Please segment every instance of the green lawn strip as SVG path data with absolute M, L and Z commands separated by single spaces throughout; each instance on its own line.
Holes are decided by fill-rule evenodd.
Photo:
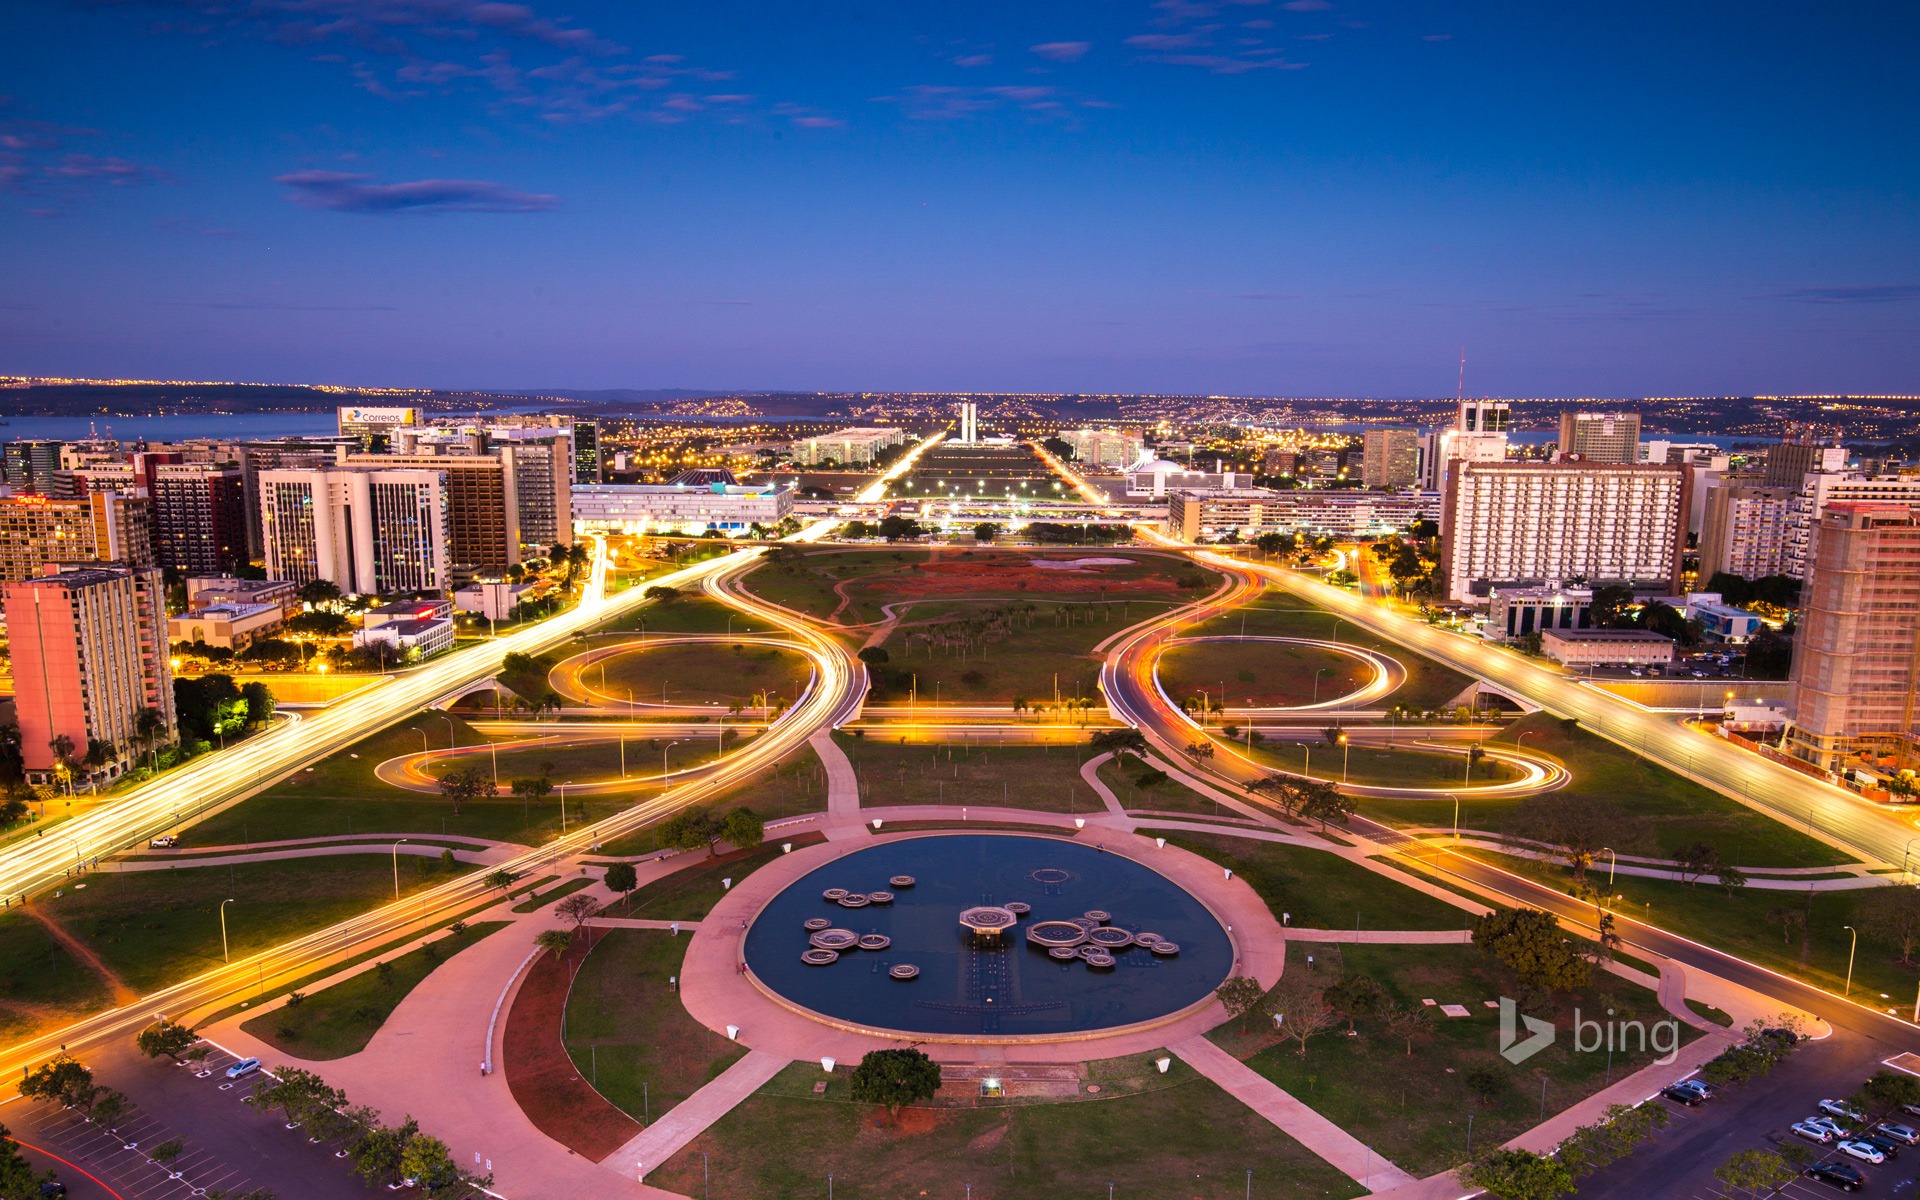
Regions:
M 1222 834 L 1168 833 L 1168 842 L 1234 869 L 1278 915 L 1288 912 L 1291 925 L 1313 928 L 1348 929 L 1358 928 L 1373 930 L 1456 930 L 1466 928 L 1471 916 L 1439 899 L 1396 883 L 1332 852 Z
M 812 1082 L 824 1078 L 818 1064 L 795 1064 L 708 1129 L 653 1174 L 648 1182 L 690 1196 L 703 1195 L 703 1164 L 711 1176 L 714 1196 L 775 1196 L 825 1195 L 826 1176 L 832 1172 L 837 1199 L 882 1200 L 916 1196 L 939 1180 L 939 1194 L 957 1194 L 964 1179 L 983 1200 L 1045 1200 L 1102 1195 L 1111 1181 L 1117 1196 L 1239 1196 L 1252 1170 L 1254 1192 L 1271 1200 L 1354 1197 L 1359 1187 L 1208 1080 L 1192 1076 L 1179 1084 L 1084 1102 L 905 1109 L 894 1122 L 875 1106 L 842 1101 L 846 1085 L 836 1076 L 824 1097 L 811 1095 Z M 1151 1072 L 1151 1054 L 1136 1059 L 1130 1073 Z
M 616 929 L 593 933 L 593 946 L 570 986 L 564 1021 L 564 1041 L 578 1071 L 612 1103 L 638 1120 L 656 1119 L 710 1081 L 745 1054 L 745 1047 L 703 1027 L 688 1014 L 668 980 L 679 974 L 690 936 L 654 930 Z
M 1709 879 L 1693 887 L 1679 882 L 1620 875 L 1615 879 L 1616 911 L 1838 994 L 1845 989 L 1852 935 L 1843 927 L 1851 924 L 1862 931 L 1852 977 L 1852 999 L 1869 1005 L 1906 1011 L 1920 984 L 1920 969 L 1897 962 L 1898 948 L 1872 939 L 1873 928 L 1854 914 L 1867 890 L 1817 891 L 1743 888 L 1731 897 Z M 1482 851 L 1471 851 L 1472 856 L 1564 891 L 1572 876 L 1561 866 Z M 1784 929 L 1777 917 L 1789 911 L 1805 914 L 1805 937 L 1799 928 Z M 1621 933 L 1631 942 L 1635 936 L 1631 925 L 1622 925 Z
M 1417 875 L 1428 883 L 1483 905 L 1492 906 L 1493 902 L 1442 872 L 1434 871 L 1430 873 L 1413 871 Z M 1368 855 L 1369 859 L 1400 870 L 1409 870 L 1407 862 L 1394 859 L 1386 855 Z
M 510 899 L 537 892 L 539 888 L 555 881 L 559 877 L 555 875 L 545 875 L 515 887 L 507 893 L 506 898 Z
M 975 596 L 964 601 L 942 596 L 913 602 L 903 621 L 883 643 L 899 685 L 883 689 L 880 697 L 889 702 L 905 702 L 911 689 L 922 702 L 1007 706 L 1017 697 L 1031 704 L 1052 703 L 1056 697 L 1101 699 L 1096 686 L 1102 661 L 1093 647 L 1113 634 L 1184 601 L 1175 599 L 1101 601 L 1097 596 L 1055 600 L 1037 594 L 993 601 Z M 1034 606 L 1006 636 L 974 643 L 963 653 L 914 637 L 921 624 L 951 617 L 966 619 L 991 608 L 1024 608 Z M 907 676 L 918 677 L 910 690 Z
M 1251 758 L 1266 767 L 1338 782 L 1387 787 L 1456 788 L 1517 779 L 1520 773 L 1509 765 L 1486 758 L 1472 767 L 1470 780 L 1465 756 L 1350 743 L 1344 747 L 1328 743 L 1323 737 L 1307 741 L 1270 739 L 1252 746 Z M 1413 802 L 1444 804 L 1451 814 L 1451 800 Z M 1243 742 L 1235 747 L 1244 755 L 1248 751 Z
M 636 641 L 635 652 L 605 659 L 589 668 L 584 677 L 586 685 L 602 695 L 616 698 L 612 716 L 625 715 L 619 704 L 630 696 L 639 705 L 661 702 L 676 704 L 713 704 L 717 715 L 724 715 L 731 703 L 751 704 L 762 691 L 793 701 L 804 688 L 810 673 L 810 662 L 796 651 L 761 645 L 732 644 L 668 645 L 642 649 Z M 749 715 L 761 715 L 756 707 Z
M 41 925 L 16 906 L 0 915 L 0 1036 L 18 1041 L 41 1029 L 63 1024 L 111 1006 L 112 1000 L 106 985 L 91 968 L 80 962 Z
M 358 846 L 387 852 L 391 850 L 391 843 L 363 839 L 322 839 L 284 847 L 239 846 L 229 848 L 197 849 L 183 838 L 181 845 L 170 851 L 145 851 L 119 856 L 114 861 L 161 863 L 179 859 L 204 860 L 229 858 L 282 851 L 303 851 Z M 408 846 L 479 852 L 490 848 L 487 844 L 478 842 L 412 836 L 405 841 Z
M 1371 633 L 1272 586 L 1261 600 L 1180 631 L 1181 636 L 1244 633 L 1332 640 L 1385 653 L 1407 667 L 1407 680 L 1400 688 L 1380 702 L 1382 706 L 1400 704 L 1422 711 L 1441 709 L 1474 682 L 1472 678 Z
M 331 1060 L 361 1052 L 407 994 L 448 958 L 494 932 L 509 926 L 512 922 L 493 921 L 474 924 L 388 961 L 392 972 L 383 979 L 379 970 L 369 970 L 305 996 L 301 1003 L 247 1020 L 240 1028 L 285 1053 L 308 1060 Z
M 825 772 L 811 748 L 803 747 L 783 759 L 776 766 L 702 804 L 722 815 L 738 807 L 751 808 L 764 822 L 771 823 L 782 819 L 826 810 Z M 663 848 L 658 836 L 659 820 L 603 843 L 596 852 L 613 858 L 650 854 Z M 770 830 L 769 838 L 779 833 Z
M 757 729 L 730 724 L 724 728 L 718 722 L 696 733 L 649 737 L 632 734 L 624 738 L 610 737 L 568 745 L 531 745 L 517 749 L 512 741 L 501 740 L 497 754 L 430 762 L 426 772 L 437 780 L 452 771 L 476 767 L 486 772 L 497 761 L 501 793 L 510 793 L 512 780 L 545 774 L 557 785 L 551 800 L 557 805 L 558 783 L 587 783 L 621 779 L 623 766 L 630 781 L 629 803 L 643 789 L 657 789 L 663 754 L 667 755 L 669 768 L 676 771 L 710 762 L 719 757 L 720 742 L 724 735 L 728 754 L 743 748 L 761 736 Z M 574 820 L 574 802 L 582 798 L 577 792 L 569 796 L 569 822 Z M 561 736 L 579 736 L 570 732 Z
M 1137 781 L 1141 773 L 1137 760 L 1129 758 L 1124 771 L 1112 760 L 1100 764 L 1095 773 L 1115 794 L 1129 813 L 1145 812 L 1188 813 L 1211 817 L 1234 818 L 1237 813 L 1169 778 L 1146 787 L 1139 786 Z
M 1498 1013 L 1484 1004 L 1514 991 L 1507 972 L 1471 946 L 1350 945 L 1314 947 L 1311 966 L 1298 946 L 1289 956 L 1288 972 L 1305 971 L 1326 986 L 1350 972 L 1371 976 L 1403 1007 L 1418 1007 L 1424 999 L 1466 1006 L 1469 1018 L 1435 1017 L 1411 1049 L 1377 1017 L 1360 1019 L 1356 1038 L 1342 1026 L 1311 1039 L 1304 1059 L 1296 1042 L 1278 1042 L 1270 1020 L 1242 1035 L 1236 1022 L 1219 1027 L 1209 1036 L 1271 1081 L 1410 1173 L 1423 1177 L 1465 1162 L 1468 1115 L 1472 1114 L 1475 1151 L 1492 1148 L 1539 1123 L 1544 1089 L 1546 1113 L 1558 1112 L 1661 1057 L 1650 1048 L 1612 1054 L 1576 1051 L 1573 1020 L 1604 1022 L 1609 1008 L 1615 1021 L 1670 1022 L 1658 1037 L 1663 1048 L 1676 1029 L 1682 1045 L 1698 1032 L 1666 1016 L 1653 992 L 1597 970 L 1588 988 L 1554 995 L 1551 1012 L 1542 1012 L 1562 1033 L 1552 1044 L 1514 1067 L 1499 1054 Z M 1480 1100 L 1468 1084 L 1469 1076 L 1485 1072 L 1499 1089 L 1491 1101 Z
M 1158 677 L 1165 692 L 1177 702 L 1204 694 L 1210 705 L 1225 696 L 1226 707 L 1299 706 L 1352 693 L 1374 677 L 1370 664 L 1331 650 L 1271 643 L 1202 642 L 1190 644 L 1175 643 L 1165 651 L 1158 662 Z
M 737 882 L 782 854 L 783 844 L 804 845 L 824 840 L 818 832 L 792 838 L 778 838 L 777 832 L 766 844 L 747 852 L 738 851 L 700 858 L 694 865 L 682 868 L 634 892 L 630 904 L 615 901 L 605 912 L 609 916 L 664 920 L 697 920 L 705 917 L 726 891 L 723 878 Z
M 598 628 L 596 632 L 629 632 L 650 634 L 737 634 L 774 632 L 766 623 L 696 592 L 684 592 L 674 600 L 651 602 Z M 607 640 L 596 637 L 593 641 L 597 644 Z M 578 652 L 580 645 L 575 643 L 572 652 Z
M 1697 841 L 1715 845 L 1724 860 L 1746 867 L 1817 867 L 1847 863 L 1855 860 L 1790 826 L 1646 760 L 1580 727 L 1570 728 L 1546 713 L 1535 713 L 1511 724 L 1492 740 L 1510 745 L 1519 739 L 1525 750 L 1545 752 L 1559 759 L 1574 776 L 1565 793 L 1598 797 L 1646 820 L 1652 828 L 1652 844 L 1636 852 L 1662 856 Z M 1506 833 L 1518 828 L 1523 801 L 1461 796 L 1461 827 Z M 1430 801 L 1361 799 L 1361 809 L 1406 824 L 1439 825 L 1452 822 L 1452 801 L 1443 801 L 1445 812 Z
M 860 777 L 862 807 L 937 805 L 1004 807 L 1085 815 L 1104 811 L 1104 805 L 1080 775 L 1080 767 L 1092 753 L 1086 745 L 977 745 L 907 741 L 875 732 L 862 737 L 834 735 Z
M 529 913 L 537 911 L 569 895 L 592 885 L 599 880 L 595 877 L 575 877 L 559 884 L 545 893 L 530 892 L 525 900 L 513 906 L 512 911 L 516 913 Z
M 394 900 L 394 866 L 381 856 L 346 855 L 142 872 L 101 871 L 89 877 L 86 890 L 67 889 L 58 900 L 50 894 L 34 901 L 94 950 L 106 964 L 138 992 L 150 992 L 222 963 L 220 904 L 227 899 L 226 924 L 232 959 L 239 960 Z M 398 863 L 401 895 L 447 880 L 435 859 L 407 859 Z
M 1704 1019 L 1724 1027 L 1730 1027 L 1734 1024 L 1731 1015 L 1716 1007 L 1695 999 L 1686 999 L 1687 1007 L 1697 1015 Z
M 533 701 L 551 690 L 550 672 L 559 662 L 586 649 L 583 642 L 576 638 L 562 646 L 531 656 L 535 665 L 533 669 L 522 671 L 502 671 L 497 678 L 500 683 L 522 699 Z M 504 709 L 500 715 L 507 715 Z

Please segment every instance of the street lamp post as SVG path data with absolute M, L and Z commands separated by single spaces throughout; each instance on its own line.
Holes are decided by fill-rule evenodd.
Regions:
M 1851 981 L 1854 965 L 1854 955 L 1857 948 L 1858 933 L 1856 929 L 1850 926 L 1842 926 L 1852 934 L 1849 957 L 1849 964 L 1847 973 L 1845 990 L 1843 992 L 1843 998 L 1850 995 Z
M 1615 873 L 1617 866 L 1617 854 L 1611 847 L 1602 847 L 1603 852 L 1608 853 L 1610 857 L 1609 884 L 1609 890 L 1611 891 L 1614 885 Z
M 1448 795 L 1453 799 L 1454 803 L 1453 838 L 1457 843 L 1459 839 L 1459 819 L 1460 801 L 1458 795 L 1450 793 Z
M 662 784 L 663 790 L 667 785 L 667 778 L 669 773 L 668 764 L 668 753 L 672 747 L 682 743 L 677 740 L 666 743 L 662 748 L 663 763 L 662 770 Z
M 447 715 L 443 712 L 437 712 L 433 714 L 446 722 L 449 730 L 449 741 L 450 749 L 457 749 L 457 731 L 455 725 Z
M 219 909 L 223 949 L 223 962 L 230 962 L 230 958 L 227 928 L 224 912 L 226 905 L 234 902 L 233 898 L 229 898 L 221 902 Z
M 1348 781 L 1348 762 L 1350 754 L 1350 741 L 1348 735 L 1344 732 L 1340 732 L 1338 739 L 1343 751 L 1342 785 Z
M 394 897 L 396 901 L 400 898 L 397 863 L 398 846 L 410 840 L 402 837 L 394 843 L 392 849 L 392 856 L 394 891 Z
M 1902 872 L 1912 878 L 1912 873 L 1910 869 L 1910 854 L 1914 842 L 1920 841 L 1920 837 L 1916 837 L 1908 840 L 1903 851 L 1903 861 Z
M 1331 668 L 1321 668 L 1316 671 L 1314 682 L 1313 698 L 1313 702 L 1316 706 L 1318 702 L 1317 698 L 1320 676 L 1331 671 Z

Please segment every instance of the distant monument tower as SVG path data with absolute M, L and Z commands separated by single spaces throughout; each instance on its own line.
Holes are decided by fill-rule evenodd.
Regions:
M 958 405 L 960 424 L 959 441 L 963 444 L 975 444 L 977 440 L 977 405 L 973 402 L 962 402 Z

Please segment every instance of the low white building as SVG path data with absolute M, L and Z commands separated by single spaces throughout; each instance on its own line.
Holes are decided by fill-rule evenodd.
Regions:
M 454 608 L 453 601 L 433 599 L 394 602 L 367 609 L 362 615 L 363 628 L 369 630 L 376 629 L 388 624 L 409 620 L 427 620 L 451 618 Z
M 378 642 L 387 644 L 404 653 L 416 651 L 422 657 L 452 648 L 455 641 L 455 625 L 450 617 L 436 617 L 427 619 L 405 619 L 388 621 L 373 628 L 354 632 L 353 643 L 356 647 L 364 647 Z
M 1713 640 L 1737 645 L 1747 643 L 1765 623 L 1762 617 L 1747 610 L 1723 603 L 1721 595 L 1716 593 L 1689 593 L 1685 599 L 1684 615 L 1690 620 L 1700 620 L 1705 637 Z
M 1438 496 L 1421 491 L 1377 492 L 1354 489 L 1269 489 L 1235 487 L 1204 489 L 1178 489 L 1168 495 L 1168 535 L 1190 542 L 1231 533 L 1247 537 L 1269 532 L 1300 533 L 1315 536 L 1350 537 L 1377 536 L 1405 529 L 1420 517 L 1431 519 L 1437 510 Z
M 1542 632 L 1542 653 L 1548 658 L 1563 665 L 1576 668 L 1595 666 L 1645 666 L 1671 663 L 1676 655 L 1673 639 L 1650 631 L 1609 629 L 1553 629 Z
M 477 614 L 490 621 L 504 621 L 518 604 L 535 589 L 532 583 L 505 581 L 476 581 L 454 592 L 453 600 L 456 611 Z
M 1550 630 L 1577 630 L 1591 628 L 1592 589 L 1550 586 L 1499 587 L 1492 588 L 1489 594 L 1489 609 L 1483 635 L 1487 640 L 1500 642 L 1519 641 L 1536 632 L 1544 633 Z
M 730 535 L 748 532 L 754 523 L 770 529 L 793 512 L 794 490 L 770 484 L 746 485 L 716 483 L 709 485 L 587 485 L 574 488 L 574 514 L 577 528 L 584 532 L 640 534 L 651 533 L 699 534 L 713 529 Z
M 904 444 L 907 435 L 903 429 L 888 427 L 853 427 L 827 434 L 795 441 L 792 445 L 792 457 L 795 462 L 806 465 L 818 465 L 824 462 L 835 462 L 842 466 L 871 465 L 877 456 L 889 448 Z
M 202 643 L 210 647 L 240 650 L 280 629 L 286 617 L 279 604 L 222 603 L 205 605 L 168 619 L 169 642 Z
M 1244 473 L 1195 471 L 1181 464 L 1161 459 L 1137 463 L 1125 473 L 1125 496 L 1135 499 L 1143 498 L 1158 499 L 1180 490 L 1212 491 L 1251 487 L 1253 476 Z

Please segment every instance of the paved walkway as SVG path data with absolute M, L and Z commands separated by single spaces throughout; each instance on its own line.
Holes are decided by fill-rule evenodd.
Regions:
M 1900 875 L 1872 875 L 1864 863 L 1854 868 L 1843 866 L 1803 869 L 1740 868 L 1746 876 L 1745 888 L 1755 890 L 1793 891 L 1798 893 L 1864 889 L 1900 883 Z M 1534 861 L 1559 862 L 1559 855 L 1514 844 L 1491 836 L 1477 837 L 1463 835 L 1458 844 L 1465 849 L 1476 849 Z M 1679 871 L 1670 867 L 1651 867 L 1623 861 L 1616 865 L 1603 861 L 1587 868 L 1590 874 L 1608 873 L 1678 882 L 1690 882 Z M 1711 872 L 1694 877 L 1692 881 L 1702 888 L 1718 887 L 1716 876 Z M 1835 878 L 1804 878 L 1809 875 L 1834 875 L 1843 872 L 1844 876 Z M 1438 833 L 1453 841 L 1444 829 Z M 1755 871 L 1768 872 L 1756 876 Z
M 690 933 L 698 930 L 702 923 L 697 920 L 678 921 L 602 916 L 590 917 L 585 923 L 588 927 L 601 928 L 621 928 L 676 931 Z
M 863 826 L 860 802 L 858 777 L 849 758 L 828 732 L 822 732 L 809 739 L 809 744 L 821 761 L 827 776 L 827 812 L 823 827 L 829 839 L 859 837 Z
M 1433 931 L 1363 931 L 1289 927 L 1285 929 L 1286 940 L 1320 943 L 1377 944 L 1457 944 L 1471 942 L 1471 930 Z
M 601 1160 L 600 1165 L 627 1179 L 641 1179 L 646 1171 L 657 1169 L 688 1143 L 766 1083 L 792 1060 L 778 1055 L 754 1049 L 609 1156 Z
M 1201 1035 L 1172 1044 L 1168 1049 L 1210 1080 L 1324 1160 L 1371 1191 L 1414 1183 L 1416 1179 Z
M 1121 802 L 1111 789 L 1098 775 L 1098 767 L 1114 758 L 1111 753 L 1104 753 L 1090 759 L 1081 766 L 1080 775 L 1094 793 L 1099 798 L 1110 814 L 1122 821 L 1128 821 L 1128 813 Z

